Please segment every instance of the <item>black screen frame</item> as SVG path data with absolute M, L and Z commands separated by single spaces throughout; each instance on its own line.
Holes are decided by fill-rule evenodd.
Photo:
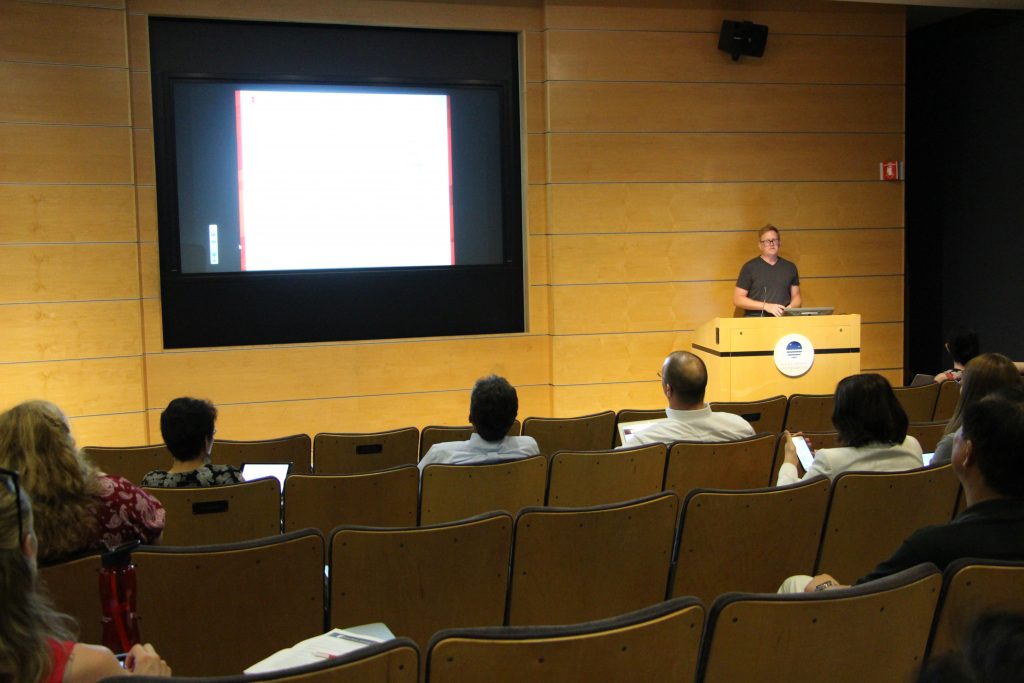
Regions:
M 182 348 L 466 335 L 519 333 L 526 332 L 518 34 L 513 33 L 161 18 L 149 18 L 164 348 Z M 304 84 L 379 85 L 401 87 L 488 87 L 500 92 L 500 168 L 501 263 L 434 267 L 198 273 L 182 273 L 172 87 L 176 79 Z

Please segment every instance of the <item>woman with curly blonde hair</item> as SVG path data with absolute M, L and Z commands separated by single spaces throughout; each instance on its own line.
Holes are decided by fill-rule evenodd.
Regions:
M 47 598 L 38 592 L 38 574 L 36 565 L 37 543 L 33 528 L 32 508 L 28 497 L 19 485 L 20 476 L 13 472 L 0 468 L 0 603 L 3 607 L 0 611 L 0 681 L 16 683 L 94 683 L 104 678 L 132 673 L 169 677 L 170 669 L 150 645 L 135 645 L 129 653 L 123 670 L 109 650 L 103 647 L 74 642 L 71 631 L 72 621 L 52 608 Z
M 19 473 L 23 488 L 33 498 L 40 561 L 51 562 L 85 550 L 108 549 L 133 540 L 152 543 L 159 539 L 164 525 L 164 509 L 157 500 L 123 478 L 100 473 L 77 449 L 67 419 L 57 406 L 45 401 L 34 400 L 22 403 L 0 415 L 0 466 Z

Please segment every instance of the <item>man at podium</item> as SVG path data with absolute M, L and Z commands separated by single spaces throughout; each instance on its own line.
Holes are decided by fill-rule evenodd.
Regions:
M 769 223 L 759 230 L 759 247 L 761 254 L 743 265 L 739 274 L 734 292 L 733 302 L 736 307 L 744 310 L 747 317 L 756 316 L 782 316 L 787 307 L 800 307 L 801 301 L 798 270 L 795 264 L 779 256 L 781 240 L 779 230 Z

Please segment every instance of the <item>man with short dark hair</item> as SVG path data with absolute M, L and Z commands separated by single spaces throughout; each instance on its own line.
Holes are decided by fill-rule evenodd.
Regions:
M 891 557 L 880 564 L 870 573 L 858 580 L 858 584 L 884 577 L 925 562 L 932 562 L 941 570 L 953 561 L 963 558 L 1024 560 L 1024 468 L 1020 452 L 1024 445 L 1024 392 L 1015 389 L 989 395 L 966 409 L 962 429 L 955 439 L 952 458 L 952 466 L 963 487 L 967 507 L 953 521 L 920 529 L 907 538 Z M 837 586 L 832 576 L 823 574 L 813 578 L 803 589 L 809 591 Z M 791 584 L 791 590 L 799 590 L 799 584 Z M 800 578 L 792 577 L 787 584 Z
M 477 380 L 471 395 L 469 420 L 475 430 L 468 441 L 443 442 L 433 445 L 418 463 L 420 472 L 429 464 L 487 464 L 519 459 L 539 454 L 538 444 L 531 436 L 507 436 L 518 413 L 518 397 L 515 389 L 505 378 L 493 375 Z
M 736 307 L 745 311 L 745 316 L 782 316 L 787 307 L 800 307 L 802 301 L 799 284 L 799 275 L 795 264 L 779 256 L 781 241 L 780 232 L 775 226 L 768 224 L 759 230 L 758 244 L 761 254 L 745 263 L 742 267 L 735 286 L 733 302 Z
M 666 443 L 683 440 L 687 441 L 718 442 L 736 440 L 753 436 L 755 432 L 750 424 L 740 416 L 723 412 L 713 412 L 704 401 L 705 392 L 708 379 L 706 367 L 702 360 L 694 354 L 684 351 L 674 351 L 665 359 L 660 374 L 663 392 L 668 400 L 665 419 L 646 427 L 640 428 L 627 436 L 620 448 L 661 442 Z

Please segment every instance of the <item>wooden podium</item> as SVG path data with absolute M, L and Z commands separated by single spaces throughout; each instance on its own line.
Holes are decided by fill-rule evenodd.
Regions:
M 837 382 L 845 376 L 860 373 L 860 316 L 856 314 L 849 315 L 721 318 L 712 319 L 695 330 L 692 342 L 693 352 L 706 363 L 709 375 L 706 401 L 753 401 L 781 394 L 805 393 L 822 394 L 833 393 Z M 774 355 L 776 346 L 782 338 L 791 334 L 799 334 L 809 340 L 814 350 L 813 363 L 809 370 L 799 376 L 789 377 L 777 368 Z

